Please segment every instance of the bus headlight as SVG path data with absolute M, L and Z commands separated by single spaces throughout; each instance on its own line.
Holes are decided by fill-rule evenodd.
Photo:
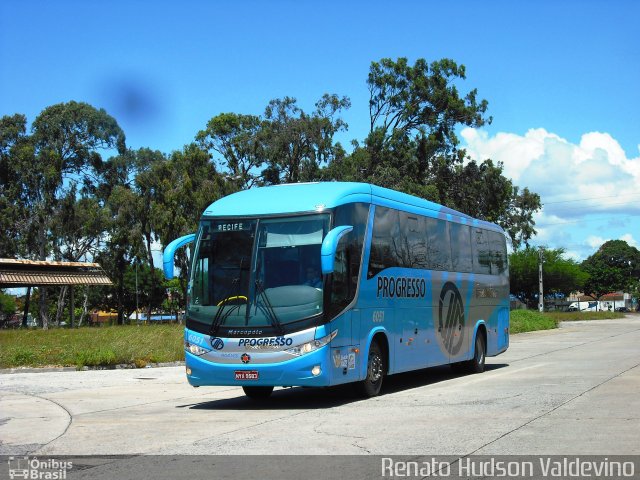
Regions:
M 336 330 L 327 335 L 319 339 L 316 339 L 311 341 L 291 348 L 284 351 L 290 354 L 295 356 L 299 356 L 310 353 L 326 345 L 337 335 L 338 331 Z
M 199 356 L 200 356 L 210 351 L 210 350 L 194 344 L 191 344 L 187 341 L 184 342 L 185 348 L 185 350 L 194 355 Z

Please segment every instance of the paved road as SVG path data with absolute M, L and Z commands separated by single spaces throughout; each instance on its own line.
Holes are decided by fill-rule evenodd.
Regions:
M 640 316 L 629 315 L 626 319 L 563 324 L 559 330 L 513 335 L 508 353 L 489 360 L 487 371 L 479 375 L 455 375 L 447 368 L 436 368 L 387 378 L 382 397 L 366 400 L 357 399 L 348 388 L 325 389 L 277 389 L 270 401 L 261 404 L 249 401 L 237 387 L 188 387 L 181 367 L 106 371 L 0 374 L 0 454 L 72 455 L 91 454 L 229 454 L 234 453 L 275 454 L 489 455 L 510 454 L 546 454 L 580 455 L 640 454 Z

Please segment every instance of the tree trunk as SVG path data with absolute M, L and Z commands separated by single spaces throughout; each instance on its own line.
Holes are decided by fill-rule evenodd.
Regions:
M 72 284 L 70 287 L 70 305 L 69 309 L 70 317 L 70 328 L 74 328 L 75 320 L 75 304 L 74 291 L 74 287 Z
M 43 329 L 48 330 L 48 317 L 46 297 L 46 288 L 43 286 L 39 286 L 39 297 L 40 321 Z M 38 237 L 39 249 L 39 260 L 43 261 L 46 260 L 45 231 L 44 219 L 42 214 L 39 219 Z
M 39 289 L 39 308 L 40 322 L 42 326 L 43 330 L 48 330 L 48 317 L 46 297 L 46 287 L 42 285 L 38 287 Z
M 90 287 L 85 287 L 85 290 L 83 304 L 83 308 L 80 319 L 79 318 L 78 327 L 82 326 L 83 321 L 87 314 L 88 310 L 87 311 L 88 301 L 88 288 Z
M 58 327 L 60 326 L 61 319 L 63 312 L 65 299 L 68 286 L 62 286 L 59 294 L 56 312 L 56 317 L 55 322 Z

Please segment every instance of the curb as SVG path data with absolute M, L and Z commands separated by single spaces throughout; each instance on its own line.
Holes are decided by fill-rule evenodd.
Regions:
M 73 367 L 21 367 L 4 369 L 0 369 L 0 375 L 5 374 L 39 373 L 66 372 L 89 371 L 114 370 L 135 369 L 139 368 L 132 364 L 117 364 L 119 365 L 103 366 L 85 366 L 80 369 Z M 174 362 L 168 362 L 149 364 L 139 369 L 152 368 L 160 368 L 169 367 L 184 366 L 185 362 L 183 361 L 178 361 Z

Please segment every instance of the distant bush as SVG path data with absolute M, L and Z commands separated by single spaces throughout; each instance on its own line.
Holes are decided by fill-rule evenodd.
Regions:
M 552 329 L 557 328 L 559 322 L 547 314 L 531 310 L 518 310 L 516 311 L 512 311 L 510 317 L 510 333 L 514 334 L 532 331 Z

